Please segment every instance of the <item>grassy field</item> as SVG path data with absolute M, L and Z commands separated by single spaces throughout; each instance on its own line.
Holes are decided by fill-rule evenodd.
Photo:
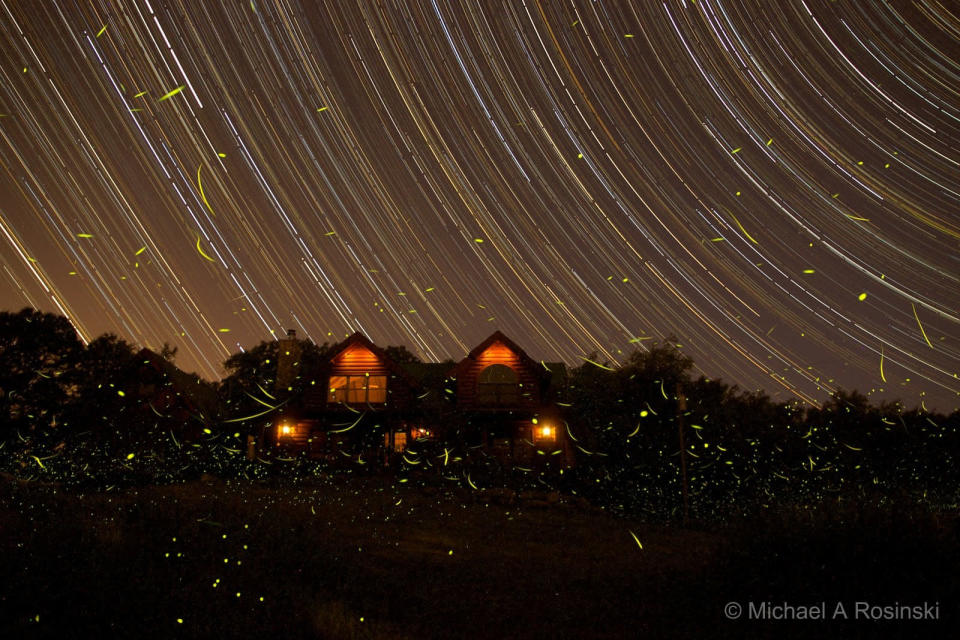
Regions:
M 813 511 L 786 509 L 764 519 L 685 528 L 620 519 L 564 496 L 535 496 L 394 484 L 388 477 L 303 479 L 294 486 L 217 480 L 93 493 L 0 481 L 0 638 L 58 637 L 209 638 L 623 638 L 644 637 L 951 637 L 957 629 L 958 526 L 955 515 L 897 508 L 832 507 Z M 794 621 L 727 620 L 724 604 L 752 600 L 805 606 L 826 601 L 828 617 L 839 600 L 848 606 L 850 620 Z M 939 621 L 852 620 L 854 601 L 885 605 L 939 602 Z

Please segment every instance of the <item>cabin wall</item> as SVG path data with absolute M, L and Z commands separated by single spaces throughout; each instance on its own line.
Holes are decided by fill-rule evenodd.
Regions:
M 361 345 L 351 345 L 332 360 L 328 375 L 325 379 L 325 387 L 322 391 L 324 400 L 328 397 L 330 378 L 334 376 L 362 376 L 367 373 L 373 376 L 382 375 L 387 377 L 387 400 L 385 405 L 377 408 L 396 410 L 405 410 L 412 406 L 413 393 L 408 382 L 398 375 L 371 350 Z
M 274 441 L 280 448 L 298 451 L 304 450 L 307 446 L 311 430 L 315 425 L 315 421 L 303 420 L 299 420 L 294 417 L 287 417 L 279 421 L 274 425 L 272 437 Z M 284 433 L 284 426 L 289 427 L 289 432 Z
M 513 408 L 534 410 L 540 405 L 540 380 L 537 371 L 533 370 L 520 359 L 519 355 L 501 343 L 495 342 L 459 372 L 457 383 L 458 403 L 462 409 L 473 410 L 494 409 L 477 404 L 477 386 L 480 373 L 487 367 L 498 363 L 508 366 L 517 374 L 521 395 L 520 402 Z M 508 406 L 498 406 L 497 411 L 512 408 Z

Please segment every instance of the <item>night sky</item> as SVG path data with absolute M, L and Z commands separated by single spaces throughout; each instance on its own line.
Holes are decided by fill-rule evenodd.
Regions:
M 577 1 L 219 2 L 0 2 L 0 308 L 34 307 L 67 315 L 85 340 L 109 331 L 143 346 L 177 345 L 177 365 L 218 380 L 226 356 L 295 328 L 300 336 L 331 343 L 358 329 L 380 345 L 403 344 L 426 360 L 457 359 L 498 328 L 535 358 L 579 364 L 592 353 L 614 364 L 636 349 L 674 333 L 701 373 L 787 400 L 823 401 L 838 386 L 947 412 L 960 404 L 960 19 L 953 3 L 932 1 Z

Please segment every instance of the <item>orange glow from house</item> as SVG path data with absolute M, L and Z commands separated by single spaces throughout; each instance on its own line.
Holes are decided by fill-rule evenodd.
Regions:
M 477 357 L 477 362 L 485 366 L 496 364 L 516 365 L 520 362 L 517 354 L 504 344 L 500 342 L 494 342 Z
M 291 434 L 292 433 L 292 429 L 290 425 L 286 423 L 283 423 L 280 428 L 281 434 L 285 436 L 287 436 Z
M 543 425 L 541 426 L 535 427 L 535 434 L 538 440 L 553 440 L 555 437 L 555 430 L 553 426 L 547 425 Z
M 378 365 L 379 361 L 376 355 L 367 348 L 360 345 L 352 345 L 339 354 L 336 359 L 340 365 L 356 365 L 361 364 L 370 367 L 374 367 Z

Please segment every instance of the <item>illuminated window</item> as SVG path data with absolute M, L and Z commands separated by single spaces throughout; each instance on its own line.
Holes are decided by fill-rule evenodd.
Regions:
M 366 401 L 367 381 L 365 377 L 355 376 L 351 376 L 347 378 L 348 400 L 349 403 L 361 403 Z
M 386 376 L 370 376 L 365 375 L 361 376 L 330 376 L 328 400 L 333 403 L 370 404 L 382 404 L 386 402 L 386 393 L 387 381 Z
M 386 376 L 371 376 L 368 378 L 367 391 L 367 403 L 385 403 L 387 398 L 386 393 L 386 384 L 387 380 Z
M 479 405 L 509 405 L 516 404 L 520 397 L 518 380 L 516 372 L 511 368 L 502 364 L 495 364 L 487 367 L 481 371 L 478 378 L 477 401 Z
M 346 398 L 347 376 L 331 376 L 329 382 L 329 401 L 339 403 L 346 402 Z
M 392 447 L 394 451 L 401 452 L 405 450 L 407 441 L 407 434 L 404 432 L 393 432 L 393 445 Z M 384 433 L 385 441 L 385 447 L 390 448 L 390 433 Z

